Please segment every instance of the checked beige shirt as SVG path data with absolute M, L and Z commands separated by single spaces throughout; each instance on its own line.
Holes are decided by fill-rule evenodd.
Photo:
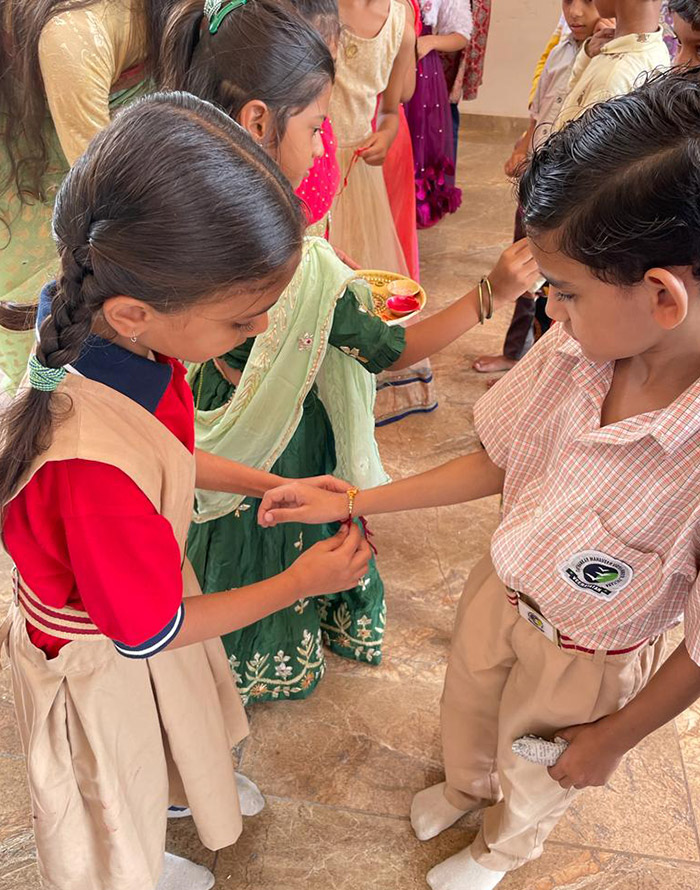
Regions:
M 577 343 L 557 324 L 475 407 L 475 424 L 482 443 L 493 462 L 505 470 L 503 518 L 492 540 L 492 559 L 502 583 L 535 599 L 546 618 L 578 645 L 593 649 L 622 649 L 657 636 L 685 617 L 687 647 L 692 658 L 700 665 L 700 587 L 697 580 L 700 561 L 700 379 L 665 409 L 643 414 L 600 428 L 601 409 L 611 383 L 614 363 L 596 364 L 586 359 Z

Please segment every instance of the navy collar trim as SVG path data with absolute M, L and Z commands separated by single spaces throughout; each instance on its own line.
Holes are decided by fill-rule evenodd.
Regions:
M 173 370 L 170 364 L 150 360 L 129 351 L 116 344 L 95 335 L 90 335 L 79 358 L 70 366 L 79 374 L 109 387 L 133 400 L 152 414 L 154 414 L 172 379 Z M 56 291 L 56 283 L 52 282 L 43 288 L 40 296 L 37 320 L 38 328 L 51 312 L 51 301 Z

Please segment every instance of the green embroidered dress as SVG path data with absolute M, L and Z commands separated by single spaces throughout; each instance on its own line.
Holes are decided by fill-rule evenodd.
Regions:
M 373 559 L 368 574 L 355 589 L 322 598 L 300 600 L 297 604 L 222 639 L 244 702 L 307 697 L 326 671 L 323 644 L 339 655 L 373 664 L 380 663 L 385 620 L 383 584 Z M 251 584 L 286 570 L 302 551 L 336 532 L 337 525 L 309 526 L 291 523 L 263 531 L 256 522 L 259 500 L 250 498 L 238 502 L 230 512 L 205 522 L 192 524 L 187 551 L 205 593 Z M 338 297 L 323 315 L 327 318 L 327 352 L 341 351 L 344 363 L 360 365 L 362 376 L 376 374 L 392 365 L 404 350 L 405 334 L 401 327 L 389 327 L 368 311 L 356 288 L 342 286 Z M 307 391 L 295 430 L 272 466 L 264 468 L 285 477 L 305 477 L 338 472 L 334 429 L 315 378 Z M 197 369 L 191 380 L 200 413 L 214 412 L 230 402 L 236 390 L 222 376 L 211 361 Z M 223 358 L 231 367 L 244 371 L 255 341 L 250 340 Z M 314 333 L 290 327 L 286 334 L 298 351 L 313 350 Z M 322 242 L 314 247 L 325 262 L 330 249 Z M 313 275 L 305 275 L 305 282 L 313 288 Z M 274 340 L 274 320 L 271 316 L 270 340 Z M 302 283 L 298 296 L 302 302 L 306 294 Z M 367 453 L 376 446 L 368 442 Z

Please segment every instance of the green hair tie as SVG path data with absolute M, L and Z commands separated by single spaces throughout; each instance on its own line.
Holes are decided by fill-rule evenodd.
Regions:
M 29 360 L 28 365 L 29 381 L 31 388 L 45 392 L 51 392 L 55 391 L 66 375 L 67 371 L 64 367 L 54 368 L 48 368 L 40 362 L 36 355 L 32 355 Z
M 231 0 L 223 5 L 220 5 L 220 0 L 207 0 L 204 7 L 204 13 L 207 17 L 209 21 L 209 31 L 211 35 L 216 34 L 226 16 L 232 11 L 247 4 L 248 0 Z

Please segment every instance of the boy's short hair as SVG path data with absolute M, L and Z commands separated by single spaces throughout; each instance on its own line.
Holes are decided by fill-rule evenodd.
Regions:
M 700 67 L 677 69 L 654 77 L 635 91 L 592 106 L 538 149 L 520 180 L 519 195 L 526 231 L 531 236 L 553 233 L 561 252 L 589 268 L 599 279 L 622 286 L 639 284 L 647 270 L 657 267 L 689 266 L 700 281 L 700 71 Z
M 685 21 L 689 23 L 694 30 L 700 31 L 700 0 L 670 0 L 669 5 L 670 10 L 681 17 Z

